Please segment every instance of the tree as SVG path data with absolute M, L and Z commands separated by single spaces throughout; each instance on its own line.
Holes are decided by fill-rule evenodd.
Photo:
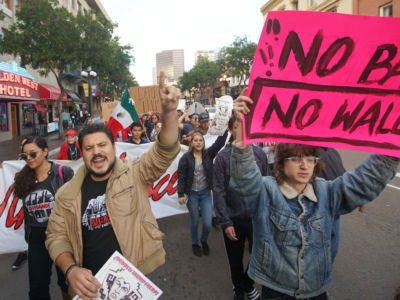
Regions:
M 221 74 L 220 70 L 216 63 L 210 61 L 205 57 L 199 57 L 197 62 L 192 69 L 188 72 L 184 72 L 183 76 L 179 78 L 179 82 L 178 86 L 180 87 L 182 91 L 190 91 L 194 87 L 200 89 L 200 92 L 203 92 L 210 87 L 212 87 L 220 76 Z
M 236 37 L 234 42 L 230 46 L 222 48 L 219 53 L 219 58 L 217 63 L 220 67 L 223 73 L 224 73 L 229 77 L 237 77 L 239 80 L 239 86 L 244 86 L 249 78 L 250 76 L 250 72 L 254 57 L 257 46 L 257 44 L 253 42 L 248 41 L 247 36 L 242 37 Z
M 60 114 L 60 126 L 62 123 L 62 105 L 61 100 L 65 90 L 62 80 L 63 73 L 75 68 L 78 68 L 80 64 L 78 53 L 80 37 L 80 33 L 75 24 L 73 15 L 68 12 L 65 8 L 58 6 L 58 2 L 54 0 L 25 0 L 21 7 L 16 13 L 17 21 L 9 28 L 2 28 L 4 33 L 4 37 L 0 44 L 0 52 L 19 56 L 21 61 L 21 66 L 30 65 L 44 76 L 48 75 L 50 72 L 54 74 L 61 92 L 57 102 L 58 110 Z M 63 137 L 63 127 L 59 126 L 59 131 L 60 137 Z
M 118 37 L 113 37 L 114 28 L 118 25 L 109 23 L 102 14 L 95 16 L 93 11 L 86 14 L 77 14 L 77 24 L 82 38 L 80 43 L 79 56 L 82 61 L 82 70 L 90 66 L 97 72 L 98 84 L 101 89 L 108 92 L 112 91 L 112 83 L 118 83 L 119 86 L 124 87 L 131 86 L 136 84 L 132 76 L 129 71 L 129 66 L 135 61 L 131 53 L 133 48 L 129 45 L 121 46 Z
M 0 53 L 12 54 L 20 57 L 21 66 L 31 65 L 34 69 L 38 70 L 41 75 L 46 76 L 50 73 L 54 74 L 61 92 L 57 102 L 58 111 L 60 115 L 60 126 L 62 122 L 62 104 L 61 100 L 65 92 L 64 84 L 62 80 L 67 72 L 91 66 L 98 74 L 98 81 L 102 87 L 111 87 L 111 83 L 117 84 L 121 86 L 134 85 L 135 81 L 129 71 L 129 65 L 135 60 L 131 54 L 132 46 L 121 46 L 117 37 L 113 37 L 113 31 L 116 25 L 110 23 L 100 14 L 95 16 L 93 11 L 86 14 L 79 14 L 75 17 L 64 8 L 60 7 L 57 0 L 25 0 L 16 14 L 17 20 L 10 28 L 2 28 L 4 37 L 0 44 Z M 60 137 L 64 136 L 63 127 L 59 126 Z

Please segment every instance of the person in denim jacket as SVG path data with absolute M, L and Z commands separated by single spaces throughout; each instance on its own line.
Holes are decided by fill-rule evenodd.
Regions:
M 276 149 L 275 170 L 276 177 L 262 177 L 256 165 L 252 148 L 248 146 L 244 147 L 242 141 L 242 131 L 239 127 L 236 140 L 233 144 L 231 163 L 231 177 L 230 186 L 240 197 L 253 220 L 253 248 L 248 273 L 251 278 L 262 286 L 262 299 L 328 299 L 326 293 L 332 282 L 331 274 L 332 270 L 331 245 L 336 242 L 332 240 L 333 216 L 345 214 L 375 199 L 395 175 L 400 159 L 387 156 L 373 154 L 352 172 L 347 172 L 330 182 L 316 176 L 320 167 L 317 147 L 297 144 L 279 144 Z M 246 103 L 252 103 L 251 99 L 242 95 L 234 103 L 234 114 L 241 121 L 242 113 L 246 114 L 250 111 Z

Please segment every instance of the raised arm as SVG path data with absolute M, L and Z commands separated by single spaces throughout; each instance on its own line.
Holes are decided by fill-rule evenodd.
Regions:
M 165 86 L 165 78 L 164 73 L 162 70 L 160 73 L 159 92 L 161 101 L 162 111 L 162 127 L 161 131 L 159 135 L 159 139 L 160 143 L 166 146 L 173 145 L 178 139 L 178 117 L 177 108 L 179 101 L 179 97 L 180 93 L 179 89 L 172 86 Z
M 159 90 L 162 108 L 162 128 L 156 139 L 156 143 L 152 146 L 150 150 L 145 153 L 140 157 L 139 170 L 139 178 L 144 184 L 149 185 L 161 177 L 166 171 L 181 149 L 178 140 L 178 115 L 176 111 L 179 99 L 179 89 L 172 86 L 164 86 L 164 73 L 160 71 L 160 79 Z
M 185 119 L 187 115 L 187 114 L 185 111 L 179 119 L 178 122 L 178 127 L 181 131 L 182 130 L 184 126 L 183 125 Z
M 399 158 L 396 158 L 377 154 L 373 154 L 368 158 L 359 166 L 351 172 L 346 172 L 341 176 L 332 181 L 328 181 L 327 183 L 333 195 L 331 204 L 336 214 L 340 215 L 348 213 L 356 208 L 366 204 L 376 199 L 383 190 L 387 184 L 396 174 L 399 163 Z
M 252 215 L 256 214 L 258 205 L 260 200 L 266 192 L 260 171 L 256 164 L 252 147 L 249 145 L 245 147 L 243 144 L 242 126 L 238 126 L 235 140 L 232 144 L 232 153 L 230 165 L 231 175 L 230 186 L 238 195 L 245 206 L 247 211 Z M 242 114 L 246 114 L 250 111 L 246 103 L 252 103 L 251 99 L 244 96 L 246 88 L 239 97 L 235 100 L 234 105 L 233 112 L 237 118 L 238 122 L 242 122 Z
M 228 130 L 226 130 L 222 136 L 218 136 L 218 137 L 215 141 L 207 150 L 207 151 L 211 158 L 214 158 L 222 148 L 225 144 L 228 134 Z

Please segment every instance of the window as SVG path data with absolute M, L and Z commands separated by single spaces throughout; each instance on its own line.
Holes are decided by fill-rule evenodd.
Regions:
M 8 131 L 7 112 L 7 107 L 6 103 L 0 103 L 0 132 L 3 131 Z
M 316 0 L 309 0 L 310 6 L 313 6 L 316 2 Z
M 69 7 L 73 9 L 74 7 L 74 0 L 70 0 L 69 2 L 70 2 L 69 6 L 71 6 Z
M 80 2 L 78 0 L 77 5 L 78 12 L 82 12 L 82 6 Z
M 28 128 L 33 126 L 34 120 L 34 115 L 35 109 L 33 105 L 31 104 L 23 104 L 22 107 L 22 111 L 23 117 L 22 115 L 23 121 L 23 128 Z
M 387 4 L 380 7 L 380 16 L 391 17 L 392 17 L 392 4 L 391 2 Z
M 293 9 L 295 10 L 299 10 L 298 3 L 298 1 L 294 1 L 293 4 Z

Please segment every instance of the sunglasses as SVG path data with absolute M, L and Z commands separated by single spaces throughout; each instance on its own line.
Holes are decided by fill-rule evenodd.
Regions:
M 35 159 L 37 157 L 37 153 L 40 151 L 36 151 L 32 150 L 28 153 L 30 154 L 22 153 L 19 155 L 19 159 L 26 161 L 28 158 L 29 155 L 32 159 Z

